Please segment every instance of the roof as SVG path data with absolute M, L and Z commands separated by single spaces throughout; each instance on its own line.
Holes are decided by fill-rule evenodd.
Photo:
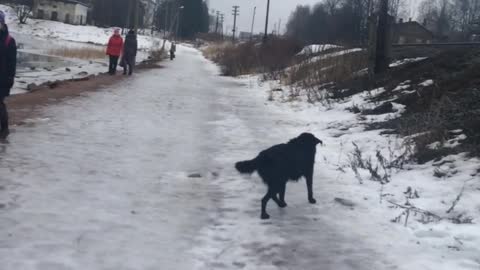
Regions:
M 82 5 L 86 7 L 89 7 L 89 5 L 80 1 L 74 0 L 52 0 L 58 2 L 63 2 L 69 4 L 77 4 Z
M 397 29 L 401 29 L 407 27 L 415 27 L 429 35 L 434 36 L 434 33 L 426 28 L 425 26 L 421 24 L 416 21 L 407 21 L 409 22 L 404 22 L 395 24 L 395 28 Z

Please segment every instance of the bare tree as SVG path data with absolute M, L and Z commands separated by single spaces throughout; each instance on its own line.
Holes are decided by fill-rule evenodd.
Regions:
M 27 5 L 19 5 L 14 7 L 15 10 L 20 23 L 21 24 L 26 24 L 27 20 L 31 17 L 32 13 L 32 7 Z
M 1 4 L 5 4 L 11 7 L 16 13 L 20 23 L 25 24 L 32 14 L 34 1 L 32 0 L 3 0 L 5 1 L 0 1 Z

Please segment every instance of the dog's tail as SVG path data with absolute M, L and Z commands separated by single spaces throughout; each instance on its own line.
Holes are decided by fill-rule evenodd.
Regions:
M 255 159 L 247 161 L 236 162 L 235 167 L 240 173 L 245 174 L 251 174 L 257 170 L 258 168 L 258 158 L 255 158 Z

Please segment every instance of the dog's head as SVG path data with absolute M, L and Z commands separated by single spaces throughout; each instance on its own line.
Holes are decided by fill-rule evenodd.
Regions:
M 313 134 L 309 133 L 302 133 L 302 134 L 293 140 L 294 141 L 295 141 L 302 144 L 311 146 L 315 146 L 319 144 L 322 144 L 323 146 L 323 142 L 320 139 L 316 138 Z

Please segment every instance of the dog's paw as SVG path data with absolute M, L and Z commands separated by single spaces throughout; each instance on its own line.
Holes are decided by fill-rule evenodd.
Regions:
M 261 219 L 266 220 L 264 219 L 268 219 L 271 217 L 266 213 L 262 213 L 261 215 Z
M 312 204 L 316 204 L 316 200 L 313 198 L 309 198 L 309 203 Z
M 284 208 L 288 206 L 286 202 L 281 202 L 277 205 L 281 208 Z

